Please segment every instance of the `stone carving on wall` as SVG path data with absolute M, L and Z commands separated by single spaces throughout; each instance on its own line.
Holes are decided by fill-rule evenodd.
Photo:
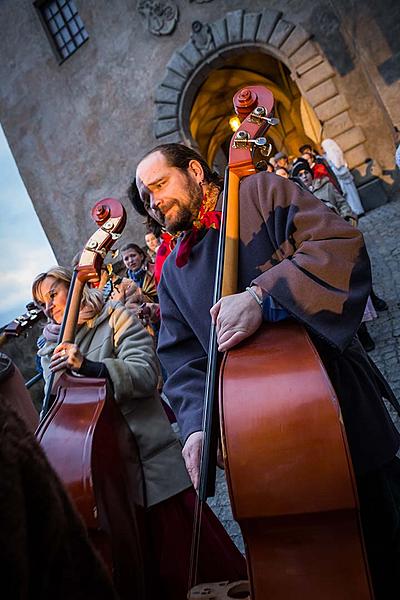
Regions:
M 209 1 L 213 1 L 211 0 L 189 0 L 190 3 L 195 2 L 199 4 L 211 2 Z
M 199 21 L 194 21 L 192 24 L 192 28 L 191 39 L 194 45 L 201 54 L 204 55 L 208 54 L 210 50 L 215 49 L 215 44 L 211 28 L 208 24 L 203 24 Z
M 154 35 L 169 35 L 174 31 L 179 15 L 178 6 L 171 0 L 164 1 L 150 0 L 139 0 L 137 7 L 139 13 L 146 18 L 148 30 Z

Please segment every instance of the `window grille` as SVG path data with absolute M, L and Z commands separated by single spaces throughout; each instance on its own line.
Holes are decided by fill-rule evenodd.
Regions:
M 74 0 L 53 0 L 51 1 L 35 3 L 38 9 L 49 33 L 62 62 L 74 53 L 89 37 L 75 4 Z

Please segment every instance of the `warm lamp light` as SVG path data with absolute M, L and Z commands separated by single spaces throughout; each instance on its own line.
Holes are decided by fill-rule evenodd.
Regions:
M 236 132 L 240 126 L 241 124 L 241 122 L 238 116 L 234 115 L 236 116 L 232 116 L 229 120 L 229 124 L 233 132 Z

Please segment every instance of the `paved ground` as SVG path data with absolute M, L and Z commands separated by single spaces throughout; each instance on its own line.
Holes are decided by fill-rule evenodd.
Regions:
M 400 228 L 400 196 L 397 199 L 368 213 L 360 219 L 360 228 L 364 234 L 372 264 L 374 289 L 379 296 L 385 299 L 388 305 L 388 311 L 379 312 L 376 320 L 368 324 L 368 329 L 376 344 L 376 348 L 370 355 L 388 380 L 398 399 L 400 399 Z M 243 543 L 238 526 L 233 519 L 230 508 L 223 472 L 219 471 L 218 477 L 217 494 L 209 502 L 213 509 L 224 525 L 234 541 L 243 552 Z M 396 424 L 400 430 L 400 419 L 398 415 L 391 413 Z
M 387 311 L 378 313 L 378 319 L 368 324 L 368 329 L 376 344 L 376 348 L 370 355 L 388 380 L 398 399 L 400 399 L 400 234 L 400 196 L 396 201 L 392 202 L 370 212 L 360 220 L 360 227 L 363 231 L 372 263 L 373 283 L 376 293 L 385 299 L 389 307 Z M 398 416 L 394 418 L 396 425 L 400 428 L 400 420 Z

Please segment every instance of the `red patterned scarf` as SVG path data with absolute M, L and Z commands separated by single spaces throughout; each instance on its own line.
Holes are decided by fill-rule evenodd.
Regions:
M 199 235 L 202 230 L 211 228 L 219 230 L 221 222 L 221 211 L 215 210 L 220 190 L 216 185 L 210 184 L 203 197 L 202 203 L 197 217 L 194 221 L 191 229 L 185 232 L 177 253 L 176 260 L 177 267 L 181 268 L 186 265 L 189 259 L 192 247 L 199 241 Z

